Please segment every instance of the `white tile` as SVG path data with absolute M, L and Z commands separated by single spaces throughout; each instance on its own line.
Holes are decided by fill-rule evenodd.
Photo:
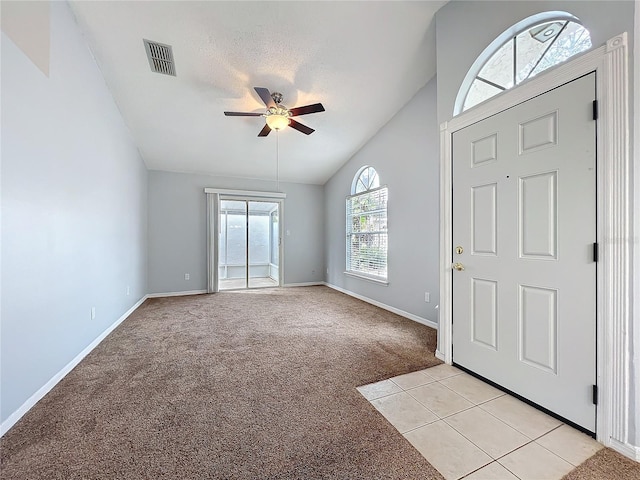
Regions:
M 446 422 L 476 445 L 495 459 L 499 458 L 531 441 L 530 439 L 478 407 L 476 407 L 445 418 Z
M 422 371 L 436 380 L 439 380 L 463 373 L 462 370 L 447 364 L 443 364 L 423 370 Z
M 413 397 L 432 411 L 441 418 L 459 412 L 468 408 L 473 407 L 473 404 L 451 390 L 439 383 L 432 383 L 406 391 Z
M 495 388 L 488 384 L 472 376 L 465 373 L 465 374 L 458 375 L 441 380 L 441 383 L 475 404 L 479 404 L 504 395 L 504 392 Z
M 425 384 L 434 382 L 436 380 L 422 371 L 418 371 L 410 373 L 391 378 L 390 380 L 404 390 L 414 388 Z
M 456 480 L 474 471 L 491 462 L 491 458 L 468 440 L 461 435 L 443 421 L 439 421 L 411 431 L 403 435 L 447 480 Z
M 574 468 L 572 465 L 534 442 L 532 442 L 498 460 L 502 465 L 522 480 L 559 480 Z
M 390 395 L 371 401 L 372 405 L 399 431 L 403 433 L 416 428 L 438 420 L 437 416 L 405 392 Z
M 562 422 L 551 417 L 509 395 L 505 395 L 498 398 L 482 404 L 480 407 L 530 438 L 535 439 L 559 426 Z
M 601 449 L 603 445 L 597 442 L 592 438 L 567 425 L 563 425 L 558 428 L 543 436 L 536 440 L 536 442 L 575 466 L 579 465 Z
M 366 399 L 371 400 L 382 397 L 388 395 L 401 392 L 402 390 L 394 383 L 389 380 L 385 380 L 371 384 L 362 386 L 356 388 Z
M 478 470 L 464 478 L 464 480 L 518 480 L 518 478 L 510 472 L 497 462 L 494 462 Z

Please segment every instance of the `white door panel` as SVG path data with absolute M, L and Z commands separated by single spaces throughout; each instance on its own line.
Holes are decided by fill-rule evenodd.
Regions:
M 453 136 L 453 247 L 463 247 L 462 254 L 454 253 L 453 261 L 464 264 L 464 271 L 455 271 L 453 277 L 453 358 L 455 362 L 509 389 L 591 431 L 595 431 L 595 407 L 592 403 L 591 390 L 595 380 L 596 267 L 591 254 L 596 235 L 595 122 L 592 118 L 592 102 L 595 98 L 595 74 L 590 74 L 457 132 Z
M 472 227 L 471 250 L 473 254 L 480 255 L 497 255 L 497 183 L 486 184 L 472 187 L 472 193 L 471 197 L 472 203 Z

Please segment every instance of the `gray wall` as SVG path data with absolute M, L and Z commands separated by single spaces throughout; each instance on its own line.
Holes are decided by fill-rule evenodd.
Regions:
M 3 32 L 2 37 L 2 89 L 1 202 L 2 206 L 1 325 L 1 416 L 2 422 L 113 323 L 146 293 L 146 231 L 147 171 L 97 67 L 65 3 L 51 2 L 50 76 L 42 73 Z M 91 320 L 91 307 L 96 307 L 96 318 Z
M 328 283 L 429 320 L 437 322 L 437 312 L 439 272 L 438 262 L 439 254 L 439 170 L 438 129 L 436 119 L 436 80 L 434 77 L 390 121 L 325 184 L 325 246 Z M 388 220 L 389 225 L 388 286 L 345 275 L 345 226 L 346 222 L 345 199 L 349 194 L 354 176 L 362 165 L 372 165 L 379 173 L 381 184 L 389 187 Z M 424 301 L 426 291 L 432 296 L 430 304 Z
M 262 191 L 275 191 L 275 183 L 267 181 L 154 171 L 149 171 L 149 240 L 148 263 L 149 293 L 163 293 L 202 290 L 207 288 L 206 218 L 205 187 Z M 323 225 L 323 191 L 321 186 L 290 183 L 280 183 L 280 190 L 288 195 L 284 202 L 284 230 L 290 233 L 283 237 L 284 249 L 284 284 L 314 282 L 321 282 L 324 278 Z M 184 280 L 185 273 L 189 273 L 191 280 Z

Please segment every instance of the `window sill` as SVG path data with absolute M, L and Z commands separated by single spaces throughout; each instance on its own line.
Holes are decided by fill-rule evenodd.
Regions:
M 348 276 L 368 281 L 373 283 L 380 284 L 386 286 L 390 285 L 388 281 L 356 273 L 348 271 L 345 271 L 344 274 Z

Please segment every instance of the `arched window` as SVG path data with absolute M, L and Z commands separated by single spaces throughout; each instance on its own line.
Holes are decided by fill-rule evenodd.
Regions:
M 464 111 L 480 103 L 533 77 L 539 73 L 570 58 L 575 55 L 591 48 L 592 44 L 589 31 L 581 25 L 576 17 L 564 12 L 549 12 L 529 17 L 502 34 L 480 55 L 468 73 L 458 94 L 454 114 Z
M 369 166 L 363 166 L 354 177 L 351 189 L 351 195 L 346 198 L 346 269 L 347 273 L 384 282 L 387 280 L 387 251 L 388 247 L 387 206 L 388 190 L 386 186 L 380 187 L 380 182 L 378 174 L 374 168 Z
M 373 167 L 367 166 L 363 166 L 358 172 L 355 176 L 352 183 L 351 194 L 355 194 L 359 193 L 379 187 L 379 177 L 376 171 Z

